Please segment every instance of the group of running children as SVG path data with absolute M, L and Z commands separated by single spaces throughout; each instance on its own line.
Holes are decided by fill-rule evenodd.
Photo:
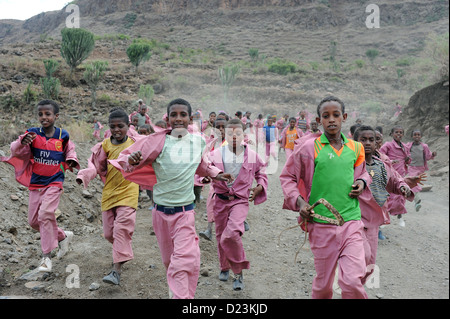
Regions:
M 176 99 L 170 102 L 163 120 L 152 124 L 145 105 L 139 100 L 139 110 L 129 115 L 119 107 L 109 113 L 109 129 L 92 150 L 86 168 L 81 168 L 67 130 L 54 126 L 59 114 L 59 105 L 50 99 L 37 103 L 37 113 L 41 127 L 30 128 L 11 144 L 11 155 L 0 159 L 14 166 L 16 180 L 29 188 L 29 204 L 28 221 L 32 228 L 39 231 L 43 256 L 38 267 L 39 271 L 48 272 L 52 270 L 52 251 L 59 246 L 57 257 L 62 258 L 68 251 L 74 236 L 73 232 L 59 228 L 55 215 L 63 189 L 65 170 L 78 169 L 76 182 L 85 187 L 98 175 L 104 183 L 101 206 L 104 237 L 112 244 L 113 268 L 102 280 L 113 285 L 119 285 L 123 263 L 133 259 L 132 236 L 134 231 L 140 190 L 146 190 L 153 200 L 152 223 L 166 272 L 170 298 L 194 298 L 200 270 L 200 252 L 195 222 L 196 187 L 208 185 L 210 189 L 207 201 L 208 228 L 199 235 L 211 241 L 214 224 L 220 270 L 219 279 L 226 282 L 233 271 L 233 290 L 244 289 L 243 270 L 249 268 L 241 237 L 245 230 L 249 203 L 260 204 L 267 200 L 268 180 L 266 170 L 270 156 L 278 159 L 278 144 L 285 149 L 286 161 L 279 177 L 284 196 L 283 209 L 300 212 L 299 222 L 309 234 L 310 247 L 313 254 L 316 272 L 312 286 L 312 298 L 331 298 L 336 266 L 343 298 L 368 298 L 364 285 L 375 264 L 380 225 L 390 224 L 389 214 L 401 216 L 406 213 L 405 200 L 416 200 L 416 211 L 421 207 L 417 197 L 428 161 L 435 156 L 421 140 L 421 131 L 412 131 L 413 143 L 403 143 L 404 130 L 397 126 L 391 130 L 392 141 L 382 144 L 382 132 L 362 124 L 347 137 L 341 131 L 343 122 L 347 119 L 344 103 L 338 97 L 328 96 L 319 103 L 315 120 L 310 122 L 303 110 L 297 118 L 286 115 L 277 121 L 269 115 L 265 121 L 260 114 L 252 124 L 249 111 L 244 115 L 238 111 L 232 119 L 224 112 L 212 112 L 207 121 L 202 121 L 201 111 L 194 112 L 189 102 L 183 99 Z M 322 198 L 332 204 L 346 222 L 340 227 L 312 216 L 336 217 L 322 205 L 310 207 Z M 94 119 L 94 135 L 99 141 L 101 124 Z M 265 160 L 254 149 L 265 145 Z

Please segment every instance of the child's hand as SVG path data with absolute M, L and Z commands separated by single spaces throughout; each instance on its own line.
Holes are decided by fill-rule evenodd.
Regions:
M 73 168 L 77 166 L 77 162 L 73 160 L 67 160 L 66 162 L 70 168 Z
M 234 179 L 234 178 L 231 174 L 227 173 L 223 173 L 219 174 L 215 177 L 212 178 L 219 181 L 225 181 L 229 183 L 233 181 Z
M 426 173 L 421 173 L 420 175 L 416 176 L 406 176 L 404 179 L 410 188 L 413 188 L 417 186 L 418 184 L 423 185 L 423 183 L 422 182 L 427 180 L 427 176 Z
M 250 193 L 249 200 L 250 202 L 254 201 L 255 198 L 263 191 L 263 187 L 262 186 L 258 184 L 256 187 L 250 189 Z
M 352 189 L 349 195 L 352 198 L 356 198 L 363 192 L 364 188 L 364 182 L 360 180 L 356 180 L 354 184 L 352 185 Z
M 128 156 L 128 163 L 131 165 L 138 165 L 143 158 L 142 155 L 141 151 L 137 151 L 135 152 L 134 152 Z
M 402 193 L 404 196 L 405 197 L 409 197 L 411 193 L 411 191 L 408 187 L 402 186 L 401 185 L 400 189 Z
M 30 145 L 35 138 L 36 138 L 37 134 L 33 132 L 28 132 L 23 138 L 21 142 L 22 145 Z
M 315 212 L 311 209 L 310 211 L 310 207 L 312 207 L 305 201 L 303 199 L 300 195 L 297 199 L 297 204 L 299 207 L 299 212 L 302 219 L 307 221 L 312 223 L 313 219 L 311 215 Z
M 80 178 L 76 178 L 76 181 L 78 185 L 82 185 L 83 183 L 82 179 Z
M 212 181 L 210 177 L 208 176 L 204 177 L 201 181 L 201 183 L 202 183 L 206 184 L 211 182 Z

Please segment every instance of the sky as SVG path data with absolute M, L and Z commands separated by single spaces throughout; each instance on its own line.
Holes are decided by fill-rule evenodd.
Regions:
M 63 8 L 65 4 L 69 3 L 71 0 L 0 0 L 0 19 L 14 19 L 25 20 L 31 17 L 40 13 L 48 11 L 59 10 Z

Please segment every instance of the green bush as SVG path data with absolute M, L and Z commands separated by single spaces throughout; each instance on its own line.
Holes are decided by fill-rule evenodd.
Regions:
M 59 79 L 51 77 L 44 77 L 46 78 L 41 78 L 40 82 L 44 97 L 47 99 L 50 99 L 57 100 L 59 96 L 60 91 L 60 87 L 61 87 Z
M 70 68 L 70 74 L 72 75 L 74 69 L 86 59 L 90 54 L 93 50 L 95 44 L 94 35 L 90 32 L 80 28 L 63 28 L 61 31 L 62 38 L 61 45 L 61 55 L 69 66 Z
M 131 63 L 135 66 L 136 70 L 136 72 L 138 71 L 138 67 L 141 63 L 149 60 L 152 54 L 151 53 L 152 46 L 145 40 L 139 40 L 135 39 L 132 44 L 128 47 L 126 52 L 129 59 Z
M 154 91 L 152 86 L 150 85 L 140 85 L 139 91 L 138 93 L 138 97 L 143 100 L 147 106 L 149 106 L 154 95 Z
M 295 73 L 298 67 L 295 63 L 287 61 L 281 60 L 276 60 L 269 63 L 268 70 L 270 72 L 276 73 L 282 75 L 286 75 L 289 73 Z
M 96 103 L 96 91 L 98 86 L 100 82 L 103 78 L 108 65 L 108 61 L 94 61 L 94 62 L 86 66 L 85 72 L 83 73 L 83 77 L 86 82 L 90 88 L 91 90 L 91 94 L 92 106 L 94 107 Z
M 373 65 L 375 58 L 379 55 L 379 51 L 375 49 L 368 49 L 366 52 L 366 56 L 367 56 Z
M 258 61 L 259 57 L 259 50 L 255 48 L 250 48 L 248 54 L 249 52 L 250 57 L 252 61 L 253 62 L 254 62 Z
M 23 95 L 23 99 L 26 104 L 30 104 L 35 101 L 36 101 L 38 96 L 37 92 L 32 89 L 31 87 L 32 83 L 33 83 L 31 79 L 30 79 L 26 88 Z
M 364 60 L 360 59 L 356 59 L 358 60 L 355 60 L 355 63 L 358 68 L 363 68 L 365 64 Z

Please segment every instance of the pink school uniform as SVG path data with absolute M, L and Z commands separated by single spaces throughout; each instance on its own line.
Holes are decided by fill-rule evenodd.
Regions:
M 405 144 L 406 148 L 410 154 L 412 159 L 408 167 L 408 171 L 407 176 L 417 176 L 429 170 L 427 162 L 432 159 L 435 159 L 428 145 L 422 142 L 418 145 L 414 145 L 413 141 Z M 418 185 L 411 190 L 416 193 L 421 191 L 422 189 L 420 185 Z M 417 151 L 422 154 L 415 154 L 417 146 Z M 416 156 L 418 157 L 416 162 L 415 156 Z
M 206 155 L 209 151 L 207 147 L 195 147 L 191 151 L 195 153 L 195 158 L 200 157 L 199 161 L 193 160 L 187 163 L 183 162 L 175 162 L 176 158 L 170 160 L 170 151 L 167 147 L 170 143 L 174 143 L 175 137 L 170 136 L 171 129 L 146 136 L 123 151 L 117 160 L 108 160 L 111 164 L 123 172 L 125 178 L 129 180 L 144 186 L 148 183 L 146 174 L 140 173 L 141 169 L 152 163 L 156 176 L 168 173 L 161 170 L 163 165 L 169 165 L 174 174 L 184 169 L 189 171 L 182 178 L 190 184 L 180 189 L 172 189 L 171 193 L 159 194 L 158 184 L 165 185 L 170 181 L 157 178 L 157 182 L 154 186 L 153 191 L 154 200 L 156 205 L 152 212 L 153 225 L 159 246 L 163 262 L 166 268 L 167 281 L 174 298 L 194 298 L 200 269 L 200 251 L 195 226 L 195 213 L 193 206 L 194 195 L 193 190 L 194 175 L 216 177 L 221 171 L 210 164 Z M 189 205 L 184 204 L 160 205 L 160 200 L 173 203 L 178 201 L 177 191 L 188 195 L 191 200 Z M 137 150 L 141 151 L 143 160 L 137 165 L 133 166 L 128 164 L 128 156 Z M 188 134 L 181 138 L 182 142 L 193 140 L 201 141 L 194 134 Z M 170 161 L 163 164 L 164 159 Z M 171 177 L 179 180 L 176 176 Z
M 380 172 L 376 174 L 377 168 L 367 165 L 366 169 L 373 178 L 371 185 L 365 189 L 358 198 L 361 210 L 361 218 L 364 224 L 365 246 L 365 252 L 367 268 L 367 273 L 365 279 L 373 272 L 373 267 L 376 262 L 376 258 L 378 243 L 378 234 L 379 226 L 383 225 L 390 224 L 390 219 L 388 211 L 388 205 L 387 198 L 392 194 L 403 196 L 400 190 L 401 186 L 409 187 L 405 180 L 392 166 L 388 158 L 384 157 L 379 159 L 374 156 L 374 162 L 377 161 L 378 165 L 383 165 L 384 170 L 379 167 Z M 415 195 L 412 192 L 407 200 L 412 201 Z M 375 186 L 376 182 L 380 185 L 385 185 L 384 189 Z
M 254 203 L 256 205 L 263 203 L 267 198 L 267 177 L 265 173 L 265 164 L 256 152 L 244 146 L 242 165 L 236 178 L 230 188 L 226 182 L 218 181 L 213 181 L 215 194 L 214 205 L 214 216 L 220 268 L 223 271 L 231 269 L 236 274 L 240 273 L 243 269 L 249 269 L 250 263 L 246 258 L 242 242 L 241 237 L 244 232 L 244 222 L 247 216 L 249 207 L 249 190 L 252 186 L 253 180 L 263 187 L 263 191 L 255 198 Z M 227 145 L 213 151 L 210 157 L 212 164 L 222 171 L 225 171 L 223 156 Z
M 55 127 L 55 135 L 51 138 L 46 138 L 40 128 L 31 128 L 24 134 L 11 144 L 11 156 L 0 158 L 0 160 L 14 166 L 16 181 L 30 189 L 29 198 L 28 221 L 32 228 L 39 231 L 41 236 L 41 247 L 44 254 L 49 253 L 58 246 L 58 242 L 64 239 L 66 235 L 62 229 L 58 227 L 54 213 L 58 206 L 62 194 L 65 171 L 68 168 L 67 161 L 72 160 L 76 162 L 76 168 L 79 169 L 79 165 L 74 144 L 69 138 L 69 134 L 65 130 Z M 22 145 L 21 142 L 28 132 L 36 133 L 36 137 L 33 141 L 31 145 Z
M 396 141 L 392 140 L 383 144 L 379 152 L 385 154 L 392 161 L 396 160 L 397 162 L 392 164 L 393 168 L 403 177 L 407 176 L 408 167 L 408 163 L 404 159 L 410 156 L 405 144 L 404 143 L 402 148 Z M 408 213 L 405 207 L 405 200 L 404 196 L 393 194 L 388 198 L 388 210 L 391 215 L 396 215 Z
M 350 220 L 340 226 L 318 223 L 308 223 L 307 229 L 309 233 L 310 246 L 315 258 L 316 275 L 313 280 L 312 293 L 312 299 L 332 298 L 332 288 L 336 265 L 339 257 L 339 285 L 341 286 L 343 298 L 367 298 L 362 282 L 366 272 L 363 232 L 363 224 L 361 220 Z M 298 211 L 297 199 L 300 195 L 305 201 L 309 202 L 315 170 L 315 141 L 321 134 L 310 134 L 296 141 L 297 142 L 292 155 L 287 161 L 280 176 L 280 181 L 284 196 L 283 209 Z M 365 161 L 354 168 L 354 179 L 364 179 L 368 186 L 371 180 L 365 169 Z M 347 258 L 350 254 L 353 258 Z M 339 238 L 346 238 L 340 241 Z

